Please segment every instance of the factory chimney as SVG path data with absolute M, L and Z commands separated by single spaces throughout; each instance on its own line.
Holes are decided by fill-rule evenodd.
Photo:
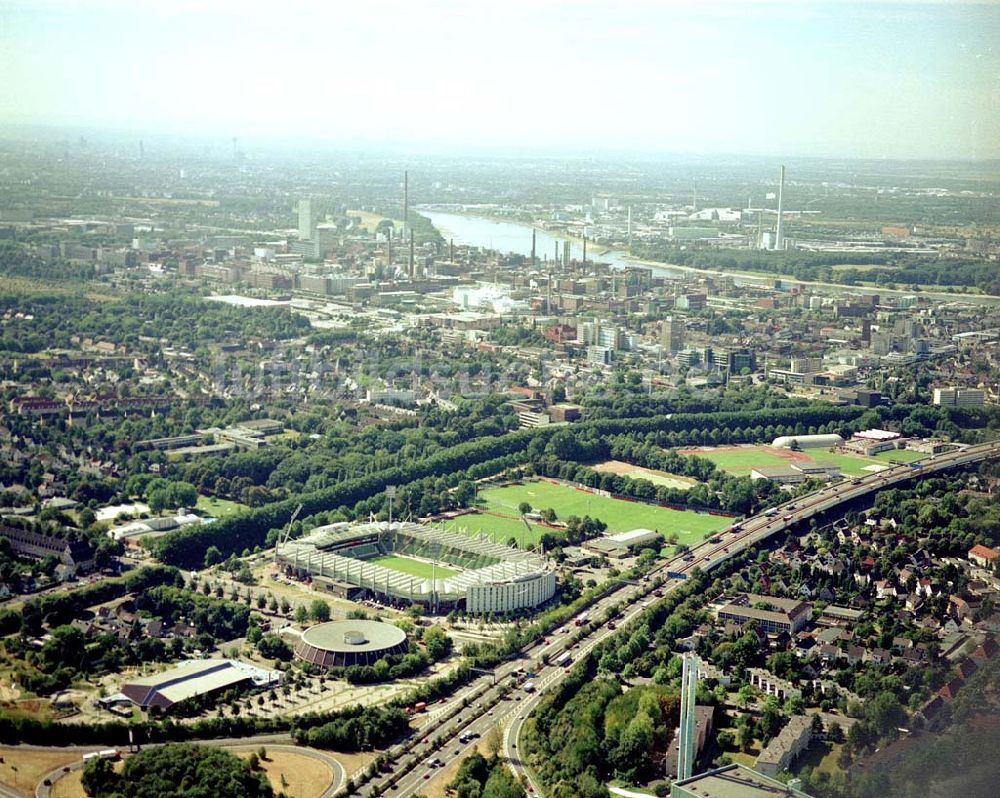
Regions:
M 409 251 L 409 274 L 411 280 L 415 280 L 416 276 L 415 271 L 414 246 L 414 234 L 411 228 L 410 232 Z
M 779 185 L 778 194 L 777 223 L 775 239 L 775 249 L 781 250 L 785 249 L 784 240 L 783 203 L 783 191 L 785 176 L 785 168 L 783 164 L 779 169 Z
M 531 268 L 534 269 L 536 264 L 536 232 L 534 228 L 532 230 L 531 262 Z
M 408 171 L 404 171 L 403 203 L 403 232 L 404 236 L 408 226 Z

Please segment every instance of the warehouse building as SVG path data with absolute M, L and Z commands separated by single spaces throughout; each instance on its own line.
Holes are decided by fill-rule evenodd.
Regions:
M 660 540 L 660 535 L 652 530 L 640 528 L 631 531 L 600 537 L 586 541 L 580 545 L 584 551 L 600 556 L 619 559 L 629 556 L 639 549 L 650 546 Z
M 185 661 L 170 669 L 150 676 L 136 679 L 123 684 L 121 693 L 134 704 L 144 709 L 155 707 L 165 711 L 182 702 L 219 693 L 233 687 L 271 688 L 281 683 L 282 672 L 266 670 L 237 660 L 208 659 Z

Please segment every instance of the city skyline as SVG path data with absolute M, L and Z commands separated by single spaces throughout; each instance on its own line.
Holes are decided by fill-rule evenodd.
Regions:
M 208 135 L 326 141 L 349 147 L 373 144 L 515 151 L 676 153 L 983 160 L 1000 157 L 1000 61 L 994 43 L 1000 32 L 1000 6 L 993 2 L 626 3 L 614 11 L 595 3 L 515 3 L 474 12 L 445 0 L 413 7 L 390 0 L 341 10 L 301 1 L 274 7 L 216 2 L 195 6 L 185 2 L 159 6 L 103 0 L 83 8 L 54 0 L 32 3 L 11 0 L 0 9 L 0 69 L 12 78 L 0 111 L 0 124 L 114 128 L 146 135 Z

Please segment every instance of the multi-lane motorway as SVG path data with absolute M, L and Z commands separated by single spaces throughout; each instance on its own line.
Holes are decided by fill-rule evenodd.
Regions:
M 390 769 L 358 792 L 366 796 L 383 794 L 404 797 L 418 794 L 443 772 L 443 766 L 471 752 L 478 740 L 474 737 L 460 743 L 459 737 L 471 732 L 484 737 L 497 725 L 503 730 L 502 749 L 516 776 L 526 775 L 518 750 L 521 727 L 544 693 L 565 679 L 570 668 L 554 664 L 557 657 L 567 651 L 575 662 L 616 631 L 603 622 L 610 608 L 624 607 L 615 622 L 618 629 L 630 624 L 644 609 L 654 588 L 653 583 L 625 584 L 588 608 L 591 623 L 578 629 L 570 625 L 528 651 L 519 659 L 497 667 L 495 677 L 483 676 L 464 688 L 447 702 L 433 706 L 428 731 L 411 751 L 405 745 L 394 747 L 389 753 L 396 756 Z M 658 566 L 649 576 L 665 579 L 659 590 L 664 594 L 684 584 L 682 579 L 667 579 L 667 571 L 684 574 L 697 568 L 708 570 L 779 532 L 871 493 L 938 472 L 1000 456 L 1000 442 L 982 444 L 927 458 L 918 464 L 902 465 L 830 486 L 788 502 L 734 526 L 720 536 L 717 543 L 703 542 L 688 552 Z M 509 682 L 522 668 L 531 672 L 535 691 L 529 694 L 518 688 L 502 699 L 499 685 Z M 537 794 L 537 784 L 530 787 Z

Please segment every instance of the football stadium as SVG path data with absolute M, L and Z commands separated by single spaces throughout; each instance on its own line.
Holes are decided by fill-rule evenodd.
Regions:
M 457 609 L 476 614 L 502 613 L 537 607 L 555 594 L 556 576 L 544 557 L 478 538 L 410 522 L 377 522 L 357 524 L 345 522 L 314 528 L 304 537 L 278 544 L 276 559 L 290 576 L 313 579 L 314 586 L 348 598 L 371 598 L 396 606 L 420 605 L 433 614 Z

